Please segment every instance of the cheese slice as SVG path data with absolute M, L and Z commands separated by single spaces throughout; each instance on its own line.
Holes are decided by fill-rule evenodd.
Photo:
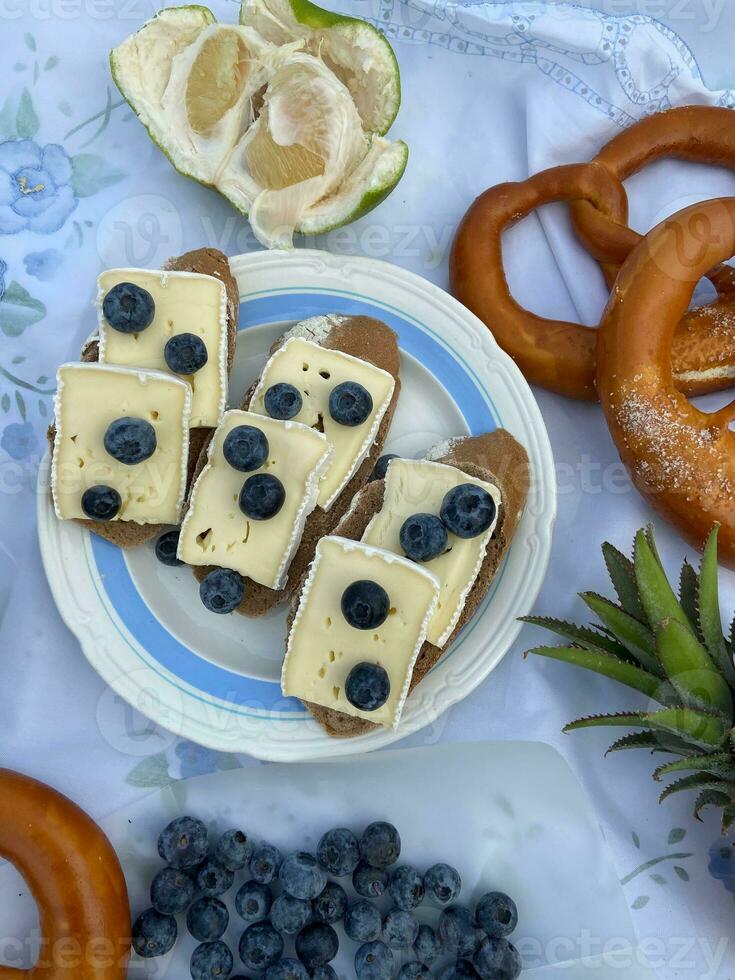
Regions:
M 301 595 L 289 637 L 282 675 L 282 693 L 389 727 L 397 727 L 408 692 L 414 665 L 426 637 L 426 631 L 437 601 L 439 587 L 435 575 L 423 568 L 389 552 L 330 535 L 320 541 Z M 392 606 L 386 621 L 374 630 L 361 630 L 351 626 L 341 612 L 341 599 L 346 587 L 357 580 L 374 580 L 387 591 Z M 346 680 L 353 667 L 362 662 L 377 663 L 387 671 L 390 681 L 390 694 L 385 704 L 371 713 L 353 707 L 345 695 Z
M 300 423 L 279 421 L 238 410 L 231 410 L 226 413 L 209 446 L 207 461 L 192 490 L 186 515 L 180 533 L 178 557 L 190 565 L 215 565 L 232 569 L 268 588 L 279 589 L 284 586 L 291 561 L 300 543 L 307 517 L 315 508 L 321 479 L 332 457 L 332 450 L 325 436 Z M 285 501 L 280 511 L 270 520 L 256 521 L 248 519 L 239 507 L 239 495 L 244 482 L 253 474 L 266 472 L 276 476 L 285 488 Z M 269 444 L 269 456 L 261 468 L 245 473 L 234 469 L 225 459 L 222 447 L 228 434 L 240 425 L 254 426 L 264 432 Z
M 249 409 L 259 414 L 267 415 L 264 402 L 266 392 L 274 384 L 284 382 L 294 385 L 302 394 L 303 402 L 301 411 L 293 420 L 322 430 L 335 451 L 333 460 L 321 485 L 318 505 L 328 511 L 373 447 L 382 420 L 389 406 L 395 387 L 395 380 L 389 373 L 368 362 L 336 350 L 331 350 L 298 336 L 291 336 L 269 359 L 251 398 Z M 346 381 L 358 382 L 370 392 L 374 409 L 363 424 L 352 427 L 339 424 L 331 416 L 329 410 L 329 395 L 335 386 Z
M 56 514 L 61 519 L 86 518 L 80 504 L 84 490 L 96 485 L 112 486 L 122 497 L 122 506 L 114 520 L 132 521 L 141 524 L 178 524 L 186 488 L 192 389 L 183 381 L 163 372 L 135 370 L 94 363 L 75 363 L 64 364 L 58 369 L 55 402 L 55 437 L 52 465 L 51 487 Z M 153 426 L 156 436 L 156 449 L 151 457 L 139 464 L 127 465 L 109 455 L 104 446 L 104 435 L 111 422 L 123 417 L 142 418 Z
M 227 357 L 228 348 L 227 296 L 224 283 L 212 276 L 190 272 L 156 271 L 129 268 L 104 271 L 98 278 L 98 297 L 99 362 L 169 371 L 164 356 L 165 345 L 172 336 L 184 333 L 193 333 L 204 341 L 208 354 L 207 362 L 195 375 L 180 376 L 190 383 L 193 394 L 191 427 L 215 427 L 225 411 L 228 383 Z M 123 333 L 110 327 L 103 315 L 103 299 L 111 288 L 122 282 L 131 282 L 149 291 L 155 303 L 155 316 L 150 325 L 142 331 L 132 334 Z
M 455 467 L 425 460 L 392 459 L 389 464 L 386 476 L 384 499 L 381 510 L 372 518 L 361 539 L 365 543 L 404 555 L 400 542 L 400 529 L 407 518 L 416 513 L 427 513 L 439 515 L 443 499 L 448 491 L 459 485 L 469 483 L 483 487 L 496 503 L 495 519 L 488 530 L 475 538 L 463 539 L 449 533 L 447 552 L 422 565 L 437 576 L 441 586 L 439 600 L 427 634 L 428 641 L 439 648 L 443 647 L 455 629 L 467 597 L 478 575 L 496 524 L 501 500 L 500 491 L 495 485 L 467 475 Z

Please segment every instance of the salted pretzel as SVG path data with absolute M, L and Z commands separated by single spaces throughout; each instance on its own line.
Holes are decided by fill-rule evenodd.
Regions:
M 671 364 L 671 346 L 677 324 L 690 301 L 697 281 L 707 270 L 735 254 L 735 198 L 724 198 L 693 205 L 664 220 L 637 245 L 620 271 L 599 330 L 597 381 L 601 402 L 614 442 L 636 486 L 656 510 L 673 523 L 692 544 L 700 548 L 715 522 L 721 525 L 719 540 L 721 562 L 735 568 L 735 433 L 728 428 L 735 417 L 735 400 L 716 412 L 706 413 L 693 406 L 675 387 Z
M 126 885 L 116 854 L 99 827 L 75 804 L 49 787 L 21 774 L 0 768 L 0 856 L 10 861 L 22 875 L 38 905 L 43 940 L 36 965 L 28 971 L 0 965 L 0 980 L 124 980 L 127 972 L 131 928 Z

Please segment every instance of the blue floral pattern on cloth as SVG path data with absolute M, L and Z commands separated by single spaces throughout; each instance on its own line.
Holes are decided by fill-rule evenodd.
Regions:
M 710 848 L 708 869 L 711 876 L 717 880 L 721 881 L 725 889 L 735 896 L 735 849 L 732 844 L 723 839 L 713 843 Z
M 62 253 L 55 249 L 47 249 L 40 251 L 27 254 L 24 259 L 24 263 L 27 274 L 41 281 L 48 281 L 53 278 L 63 262 L 63 257 Z
M 0 441 L 0 445 L 14 460 L 22 460 L 32 455 L 38 445 L 38 440 L 33 425 L 27 421 L 22 423 L 11 423 L 4 430 Z
M 0 142 L 0 234 L 16 234 L 25 230 L 43 234 L 52 234 L 60 229 L 78 204 L 71 182 L 73 173 L 71 160 L 63 147 L 53 144 L 41 147 L 30 139 L 16 140 Z

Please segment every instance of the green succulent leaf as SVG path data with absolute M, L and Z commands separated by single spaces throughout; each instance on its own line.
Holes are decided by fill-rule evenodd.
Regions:
M 683 777 L 666 787 L 660 795 L 659 802 L 663 802 L 667 798 L 676 793 L 693 789 L 709 789 L 716 790 L 726 795 L 729 803 L 735 799 L 735 782 L 729 782 L 723 781 L 706 773 L 696 773 Z
M 721 827 L 722 825 L 722 834 L 727 835 L 735 822 L 735 804 L 731 803 L 723 808 Z
M 686 558 L 683 563 L 680 575 L 679 588 L 679 602 L 691 623 L 698 625 L 698 617 L 697 600 L 699 585 L 697 572 Z
M 675 620 L 663 621 L 657 631 L 656 638 L 659 659 L 668 677 L 686 705 L 696 708 L 703 706 L 717 709 L 728 719 L 732 719 L 732 695 L 728 685 L 713 663 L 707 651 L 699 642 L 692 632 L 690 627 Z
M 653 774 L 654 780 L 659 781 L 664 777 L 681 771 L 696 771 L 705 772 L 718 777 L 730 780 L 735 780 L 735 757 L 729 752 L 691 756 L 686 758 L 663 764 L 656 769 Z
M 698 796 L 695 802 L 693 814 L 696 819 L 701 821 L 701 813 L 703 809 L 712 806 L 720 808 L 724 808 L 731 804 L 731 801 L 727 794 L 718 790 L 704 789 Z
M 674 690 L 670 684 L 632 664 L 607 653 L 600 653 L 577 647 L 539 647 L 528 652 L 587 669 L 617 681 L 644 694 L 662 704 L 671 703 L 676 697 Z
M 691 629 L 693 625 L 679 603 L 668 581 L 655 548 L 652 529 L 650 527 L 645 531 L 639 531 L 635 540 L 634 564 L 639 593 L 649 621 L 654 627 L 665 620 L 677 621 Z
M 565 727 L 565 732 L 592 727 L 616 726 L 650 728 L 667 732 L 693 745 L 705 748 L 720 748 L 726 736 L 724 723 L 719 717 L 689 708 L 665 708 L 653 713 L 638 712 L 591 716 L 574 721 Z
M 607 750 L 606 755 L 619 751 L 631 749 L 649 749 L 653 752 L 661 749 L 662 737 L 660 733 L 651 731 L 629 733 L 614 742 Z
M 586 604 L 612 633 L 629 651 L 646 671 L 663 677 L 663 670 L 656 656 L 654 637 L 650 629 L 621 608 L 602 596 L 590 592 L 582 593 L 581 597 Z
M 646 614 L 638 592 L 633 562 L 609 542 L 605 542 L 602 546 L 603 555 L 608 572 L 622 608 L 630 615 L 642 622 L 646 622 Z
M 717 545 L 719 525 L 715 525 L 709 536 L 704 550 L 699 577 L 698 600 L 699 620 L 705 644 L 714 662 L 729 682 L 735 685 L 735 670 L 723 636 L 718 589 Z
M 591 651 L 602 653 L 608 653 L 625 660 L 630 657 L 628 650 L 613 637 L 589 628 L 566 622 L 552 617 L 533 616 L 521 617 L 519 621 L 546 629 Z

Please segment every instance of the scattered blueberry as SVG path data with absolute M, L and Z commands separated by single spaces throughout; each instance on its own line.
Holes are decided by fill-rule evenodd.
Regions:
M 285 489 L 281 481 L 272 474 L 260 473 L 249 477 L 244 483 L 239 496 L 239 505 L 241 510 L 245 515 L 253 520 L 267 520 L 272 518 L 281 510 L 286 496 Z
M 207 574 L 200 584 L 200 597 L 203 604 L 209 611 L 219 614 L 226 614 L 231 612 L 241 603 L 245 590 L 245 584 L 239 573 L 231 569 L 215 568 Z
M 155 549 L 155 553 L 158 560 L 165 565 L 173 567 L 185 564 L 177 557 L 177 552 L 180 534 L 179 529 L 174 529 L 162 533 L 156 540 Z
M 440 516 L 448 530 L 461 538 L 472 538 L 481 534 L 489 528 L 495 518 L 496 508 L 494 500 L 485 489 L 470 483 L 457 486 L 446 494 L 441 505 Z
M 441 944 L 434 931 L 428 924 L 421 924 L 413 947 L 415 953 L 418 960 L 424 963 L 431 965 L 438 958 L 442 951 Z
M 361 945 L 355 955 L 355 969 L 357 980 L 391 980 L 394 968 L 394 956 L 392 950 L 380 941 L 374 941 Z
M 182 870 L 171 867 L 167 867 L 160 870 L 155 876 L 151 885 L 150 894 L 152 905 L 157 911 L 167 915 L 174 915 L 184 912 L 192 902 L 194 895 L 194 884 L 190 877 Z
M 387 671 L 380 665 L 376 663 L 363 662 L 354 666 L 348 674 L 345 685 L 345 695 L 348 701 L 357 709 L 368 712 L 376 710 L 385 704 L 390 694 L 390 680 Z
M 154 454 L 157 444 L 157 439 L 154 427 L 146 420 L 133 417 L 121 417 L 112 421 L 106 429 L 103 441 L 106 452 L 119 462 L 126 465 L 136 465 L 148 459 Z
M 333 968 L 328 964 L 325 964 L 317 967 L 311 972 L 311 980 L 338 980 L 337 975 Z
M 303 399 L 299 389 L 288 383 L 276 383 L 267 389 L 264 396 L 264 406 L 268 415 L 275 419 L 282 420 L 290 420 L 300 413 L 303 405 Z
M 122 499 L 120 495 L 114 488 L 103 485 L 95 485 L 85 490 L 81 499 L 81 507 L 85 515 L 92 520 L 103 521 L 112 520 L 118 513 L 122 504 Z
M 320 840 L 317 849 L 317 858 L 319 862 L 328 872 L 336 877 L 342 877 L 351 874 L 357 866 L 359 861 L 359 842 L 351 830 L 344 828 L 336 828 L 326 832 Z
M 370 902 L 364 899 L 356 902 L 349 906 L 345 916 L 344 925 L 345 932 L 349 938 L 359 943 L 370 942 L 380 938 L 382 931 L 382 917 L 377 907 Z
M 226 461 L 231 467 L 240 472 L 249 472 L 257 469 L 263 465 L 268 458 L 269 450 L 268 439 L 262 430 L 252 425 L 239 425 L 230 430 L 223 443 L 223 454 Z
M 335 882 L 328 882 L 318 898 L 314 899 L 313 906 L 314 918 L 318 921 L 326 923 L 333 923 L 341 921 L 344 917 L 348 902 L 345 890 Z
M 500 892 L 490 892 L 482 897 L 477 904 L 475 911 L 476 920 L 480 928 L 489 936 L 497 938 L 504 938 L 511 934 L 517 925 L 518 917 L 516 904 L 509 896 Z
M 198 890 L 202 895 L 217 896 L 223 894 L 232 886 L 234 879 L 234 873 L 222 865 L 212 857 L 207 857 L 197 870 L 195 881 Z
M 389 893 L 395 905 L 400 909 L 409 911 L 417 907 L 423 902 L 425 894 L 424 879 L 418 871 L 409 865 L 401 865 L 394 870 L 390 877 L 388 888 Z
M 419 924 L 412 912 L 397 908 L 393 908 L 388 913 L 383 921 L 383 940 L 390 948 L 401 949 L 411 947 L 414 943 L 418 934 Z
M 356 868 L 352 877 L 353 886 L 358 894 L 367 898 L 380 898 L 386 893 L 388 884 L 388 873 L 383 869 L 376 868 L 361 860 Z
M 369 825 L 365 830 L 360 840 L 360 851 L 362 859 L 373 867 L 384 869 L 397 862 L 401 851 L 401 840 L 398 831 L 392 824 L 382 821 L 377 821 Z
M 103 300 L 103 315 L 108 324 L 117 331 L 128 334 L 140 332 L 147 328 L 153 321 L 155 314 L 155 303 L 152 296 L 148 291 L 133 283 L 123 282 L 114 286 L 108 291 Z
M 506 938 L 486 936 L 481 942 L 473 957 L 473 963 L 476 970 L 484 980 L 515 980 L 520 975 L 522 968 L 522 963 L 520 955 L 515 947 Z
M 366 630 L 376 629 L 386 620 L 390 609 L 390 599 L 384 588 L 374 581 L 366 580 L 359 580 L 350 584 L 345 590 L 341 599 L 341 608 L 344 616 L 349 625 L 357 629 Z
M 174 373 L 181 375 L 189 375 L 194 374 L 204 367 L 208 360 L 208 353 L 204 341 L 196 335 L 191 333 L 182 333 L 171 337 L 167 342 L 164 348 L 164 358 L 169 369 Z
M 308 925 L 297 935 L 295 945 L 297 956 L 309 971 L 334 959 L 338 952 L 339 942 L 336 931 L 327 923 L 315 922 Z
M 282 956 L 284 943 L 282 937 L 269 922 L 259 922 L 247 927 L 240 938 L 239 947 L 239 957 L 247 968 L 256 972 L 261 972 L 279 960 Z
M 397 975 L 397 980 L 431 980 L 431 972 L 425 964 L 415 960 L 406 963 L 402 966 Z
M 446 552 L 448 537 L 447 530 L 440 518 L 435 515 L 424 513 L 416 513 L 406 519 L 401 527 L 399 535 L 401 547 L 408 558 L 417 562 L 427 562 Z
M 339 424 L 351 427 L 358 426 L 366 421 L 373 409 L 373 400 L 368 390 L 356 382 L 346 381 L 335 386 L 330 393 L 329 402 L 329 409 L 331 417 Z
M 263 884 L 268 884 L 277 877 L 282 861 L 282 856 L 279 850 L 272 845 L 265 843 L 255 848 L 250 863 L 250 872 L 253 879 Z
M 252 923 L 266 919 L 271 911 L 272 901 L 272 895 L 268 886 L 252 880 L 243 884 L 237 892 L 235 898 L 235 907 L 238 915 L 248 923 Z
M 311 921 L 313 908 L 311 901 L 295 898 L 284 892 L 276 898 L 270 911 L 270 919 L 273 926 L 281 933 L 288 935 L 296 935 Z
M 396 454 L 384 454 L 378 458 L 371 476 L 371 480 L 380 480 L 385 479 L 389 463 L 392 459 L 399 458 Z
M 454 905 L 443 911 L 440 919 L 438 933 L 443 945 L 449 950 L 456 953 L 460 959 L 473 955 L 478 943 L 479 936 L 475 918 L 467 907 Z
M 439 975 L 439 980 L 478 980 L 478 975 L 472 963 L 468 959 L 460 958 L 446 967 Z
M 152 908 L 142 913 L 135 922 L 132 928 L 132 944 L 136 953 L 142 957 L 147 958 L 162 956 L 171 950 L 177 938 L 177 926 L 176 919 L 169 915 L 165 915 Z
M 192 980 L 215 980 L 229 977 L 233 966 L 233 956 L 227 945 L 221 941 L 202 943 L 193 951 L 190 962 L 190 969 Z
M 327 882 L 327 876 L 313 855 L 303 851 L 298 851 L 289 855 L 284 859 L 279 872 L 279 879 L 282 886 L 287 893 L 296 898 L 307 900 L 316 898 L 323 890 Z
M 225 832 L 215 846 L 214 857 L 219 863 L 233 872 L 241 870 L 249 863 L 253 852 L 253 845 L 246 835 L 241 831 L 236 829 L 232 829 Z
M 461 890 L 461 879 L 459 873 L 450 865 L 443 863 L 437 863 L 428 870 L 424 877 L 424 881 L 427 893 L 433 897 L 440 906 L 447 906 L 454 902 L 459 897 Z
M 195 901 L 188 910 L 187 917 L 187 928 L 191 935 L 200 942 L 210 941 L 220 939 L 224 934 L 229 923 L 229 913 L 227 907 L 217 898 L 213 896 L 203 896 Z
M 300 961 L 294 958 L 283 958 L 272 965 L 265 971 L 264 980 L 309 980 L 309 973 Z
M 158 839 L 158 853 L 167 864 L 177 868 L 188 868 L 195 867 L 206 857 L 208 849 L 208 836 L 207 829 L 203 822 L 190 816 L 182 816 L 168 824 L 161 833 Z

